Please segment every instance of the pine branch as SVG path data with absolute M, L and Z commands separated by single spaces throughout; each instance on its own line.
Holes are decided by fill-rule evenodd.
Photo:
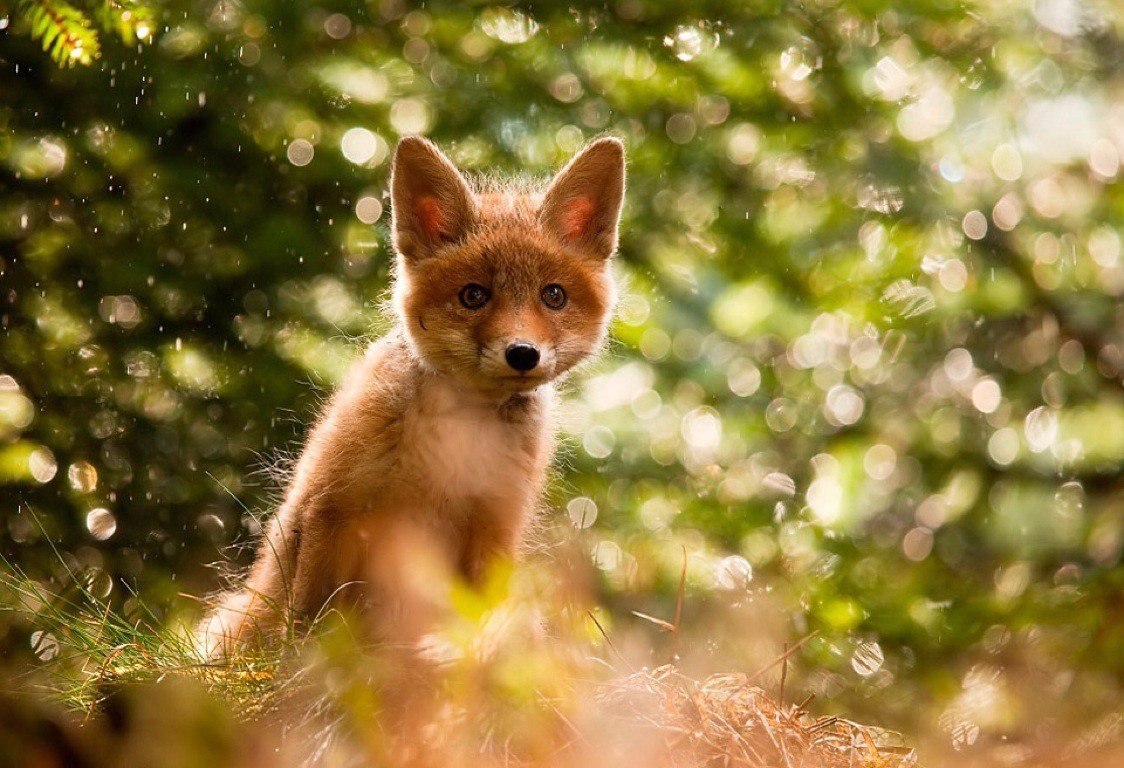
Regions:
M 55 62 L 61 66 L 72 66 L 77 63 L 87 65 L 100 56 L 101 50 L 98 29 L 116 35 L 128 46 L 150 38 L 155 27 L 155 14 L 152 8 L 139 0 L 16 0 L 15 7 L 20 22 L 32 39 L 38 41 Z
M 89 64 L 100 55 L 100 45 L 97 33 L 92 27 L 90 19 L 80 10 L 64 0 L 21 0 L 15 5 L 21 20 L 34 40 L 38 41 L 55 62 L 61 66 L 72 66 L 76 63 Z

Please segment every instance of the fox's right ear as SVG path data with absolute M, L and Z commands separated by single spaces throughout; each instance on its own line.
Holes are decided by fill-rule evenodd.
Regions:
M 472 222 L 475 206 L 473 193 L 464 178 L 451 162 L 435 145 L 423 138 L 414 136 L 401 139 L 395 151 L 391 178 L 392 228 L 394 247 L 409 261 L 423 260 L 445 245 L 458 240 L 466 233 Z

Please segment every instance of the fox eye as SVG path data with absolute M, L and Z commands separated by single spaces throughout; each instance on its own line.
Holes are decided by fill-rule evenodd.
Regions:
M 489 290 L 480 284 L 470 283 L 462 288 L 458 297 L 460 302 L 465 308 L 474 310 L 482 307 L 488 302 L 490 295 Z
M 557 284 L 551 284 L 544 287 L 541 292 L 541 297 L 544 304 L 549 308 L 555 310 L 560 310 L 566 305 L 568 298 L 566 293 L 562 286 Z

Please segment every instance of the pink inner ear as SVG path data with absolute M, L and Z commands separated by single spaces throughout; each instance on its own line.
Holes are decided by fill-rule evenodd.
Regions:
M 582 197 L 570 200 L 566 203 L 563 217 L 562 226 L 564 237 L 568 240 L 576 239 L 586 234 L 594 214 L 594 203 L 588 198 Z
M 432 240 L 438 240 L 444 236 L 445 218 L 439 202 L 435 197 L 426 196 L 418 199 L 416 203 L 416 214 L 422 229 L 427 237 Z

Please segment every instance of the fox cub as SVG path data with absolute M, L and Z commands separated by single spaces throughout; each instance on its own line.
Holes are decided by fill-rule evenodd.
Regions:
M 517 556 L 542 492 L 553 451 L 553 382 L 602 347 L 616 294 L 610 270 L 625 186 L 624 146 L 614 138 L 598 138 L 583 149 L 543 188 L 469 181 L 430 141 L 409 136 L 398 143 L 392 166 L 392 230 L 397 259 L 394 287 L 395 331 L 371 344 L 330 400 L 308 437 L 276 515 L 269 524 L 244 587 L 223 597 L 200 628 L 207 655 L 225 655 L 342 600 L 361 609 L 378 635 L 405 638 L 419 631 L 440 601 L 440 586 L 453 576 L 477 584 L 493 562 Z

